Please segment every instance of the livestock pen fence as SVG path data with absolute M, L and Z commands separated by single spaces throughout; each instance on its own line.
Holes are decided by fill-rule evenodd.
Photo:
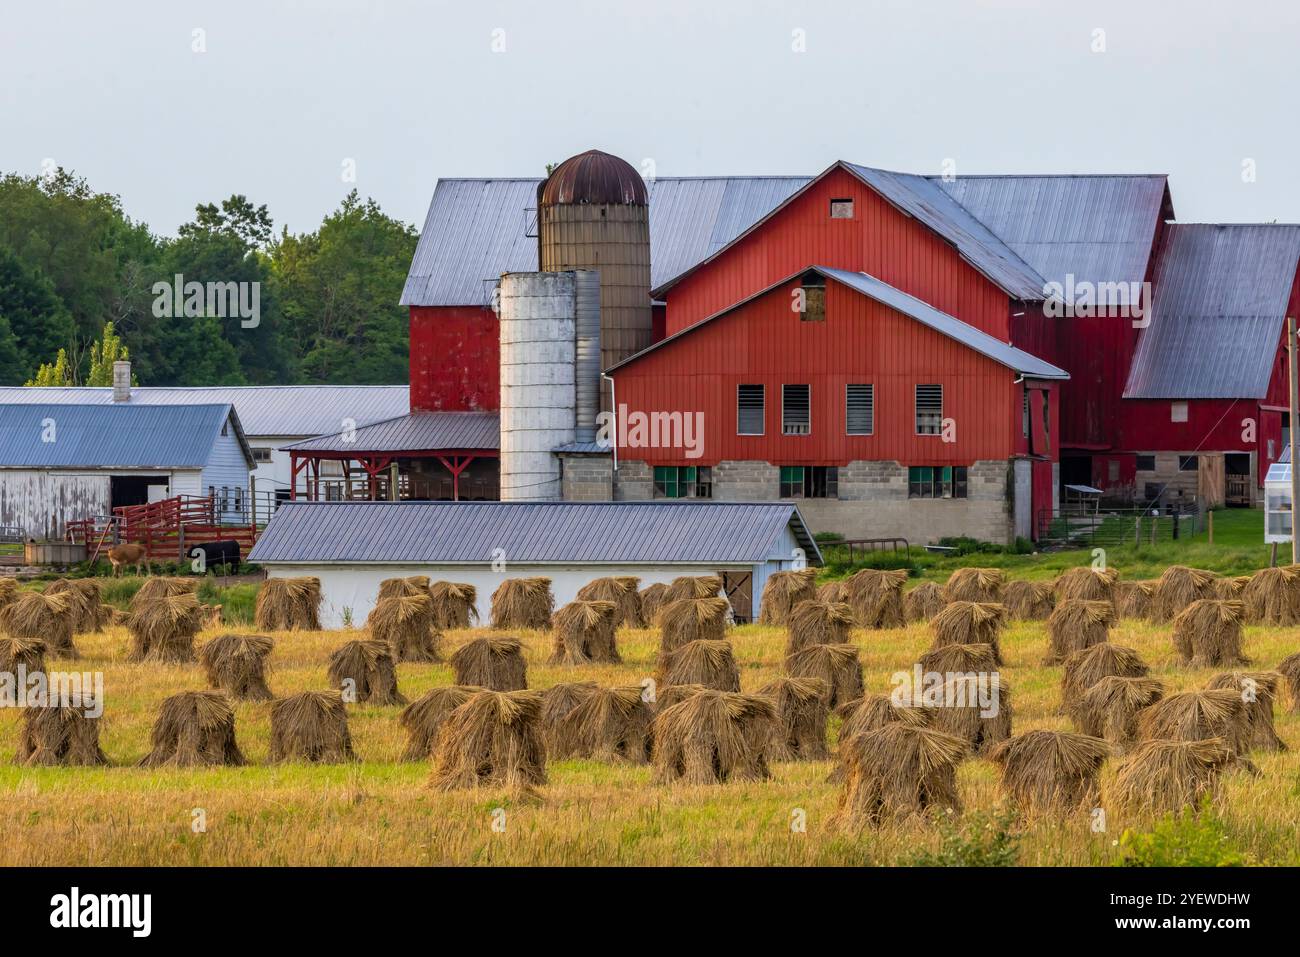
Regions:
M 257 539 L 257 526 L 254 517 L 255 503 L 251 500 L 235 511 L 213 491 L 207 496 L 177 496 L 146 504 L 116 507 L 107 515 L 69 521 L 65 530 L 65 541 L 86 544 L 88 558 L 92 563 L 105 555 L 115 544 L 130 543 L 142 545 L 150 559 L 186 561 L 192 547 L 219 541 L 237 541 L 242 554 L 247 554 Z

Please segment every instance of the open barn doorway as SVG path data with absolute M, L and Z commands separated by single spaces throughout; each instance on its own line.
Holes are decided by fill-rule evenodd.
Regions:
M 146 504 L 166 498 L 169 488 L 169 478 L 165 475 L 112 475 L 110 479 L 110 498 L 111 508 Z
M 751 572 L 723 571 L 719 573 L 723 582 L 723 593 L 731 605 L 736 623 L 741 624 L 751 623 L 753 619 L 753 576 Z

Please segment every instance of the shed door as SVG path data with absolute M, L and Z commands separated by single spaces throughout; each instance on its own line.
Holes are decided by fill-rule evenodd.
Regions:
M 723 593 L 731 604 L 737 624 L 751 623 L 753 616 L 753 581 L 751 572 L 724 571 L 720 573 L 723 583 Z
M 1198 458 L 1198 497 L 1202 505 L 1213 508 L 1223 507 L 1225 503 L 1225 465 L 1223 453 L 1199 453 Z

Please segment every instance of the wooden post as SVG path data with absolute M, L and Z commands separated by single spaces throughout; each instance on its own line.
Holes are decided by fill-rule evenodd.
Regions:
M 1276 567 L 1277 563 L 1278 543 L 1274 541 L 1271 546 L 1271 554 L 1270 567 Z
M 1153 519 L 1151 525 L 1150 544 L 1155 545 L 1157 541 L 1158 516 L 1153 515 Z
M 398 488 L 399 474 L 399 469 L 397 461 L 393 461 L 390 466 L 390 477 L 389 500 L 395 502 L 399 500 L 399 492 Z
M 1300 538 L 1297 537 L 1294 519 L 1297 503 L 1300 499 L 1300 469 L 1297 469 L 1297 451 L 1300 446 L 1300 368 L 1297 364 L 1296 345 L 1296 321 L 1294 316 L 1287 316 L 1287 345 L 1289 360 L 1289 433 L 1291 452 L 1291 509 L 1293 518 L 1292 541 L 1292 564 L 1300 564 Z
M 1207 523 L 1208 543 L 1213 546 L 1214 534 L 1214 527 L 1213 510 L 1209 510 L 1207 513 Z

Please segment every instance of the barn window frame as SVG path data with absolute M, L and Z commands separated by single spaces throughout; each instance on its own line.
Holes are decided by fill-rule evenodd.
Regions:
M 937 499 L 968 499 L 968 466 L 913 466 L 908 468 L 908 498 Z
M 944 415 L 944 389 L 941 383 L 921 383 L 914 386 L 915 418 L 915 434 L 919 436 L 941 435 Z M 930 390 L 925 393 L 921 390 Z
M 845 389 L 845 425 L 846 435 L 859 436 L 874 436 L 874 383 L 847 383 Z M 865 421 L 865 427 L 854 428 L 855 416 L 860 423 Z M 855 410 L 855 400 L 857 405 Z
M 765 436 L 765 384 L 737 384 L 737 436 Z M 746 412 L 750 413 L 752 430 L 752 415 L 757 412 L 758 431 L 746 430 Z M 751 390 L 747 399 L 745 390 Z
M 855 217 L 855 203 L 853 198 L 849 197 L 843 197 L 839 198 L 832 198 L 829 202 L 829 218 L 836 220 L 853 220 Z
M 1187 423 L 1189 420 L 1189 406 L 1187 401 L 1173 401 L 1170 405 L 1170 419 L 1171 423 Z
M 824 322 L 826 318 L 826 282 L 824 277 L 815 271 L 809 271 L 802 276 L 800 282 L 802 305 L 800 312 L 800 322 Z
M 794 383 L 782 385 L 782 434 L 790 436 L 808 436 L 812 434 L 811 384 Z M 799 400 L 797 390 L 803 390 L 803 399 Z M 802 421 L 799 421 L 799 408 L 802 404 Z

